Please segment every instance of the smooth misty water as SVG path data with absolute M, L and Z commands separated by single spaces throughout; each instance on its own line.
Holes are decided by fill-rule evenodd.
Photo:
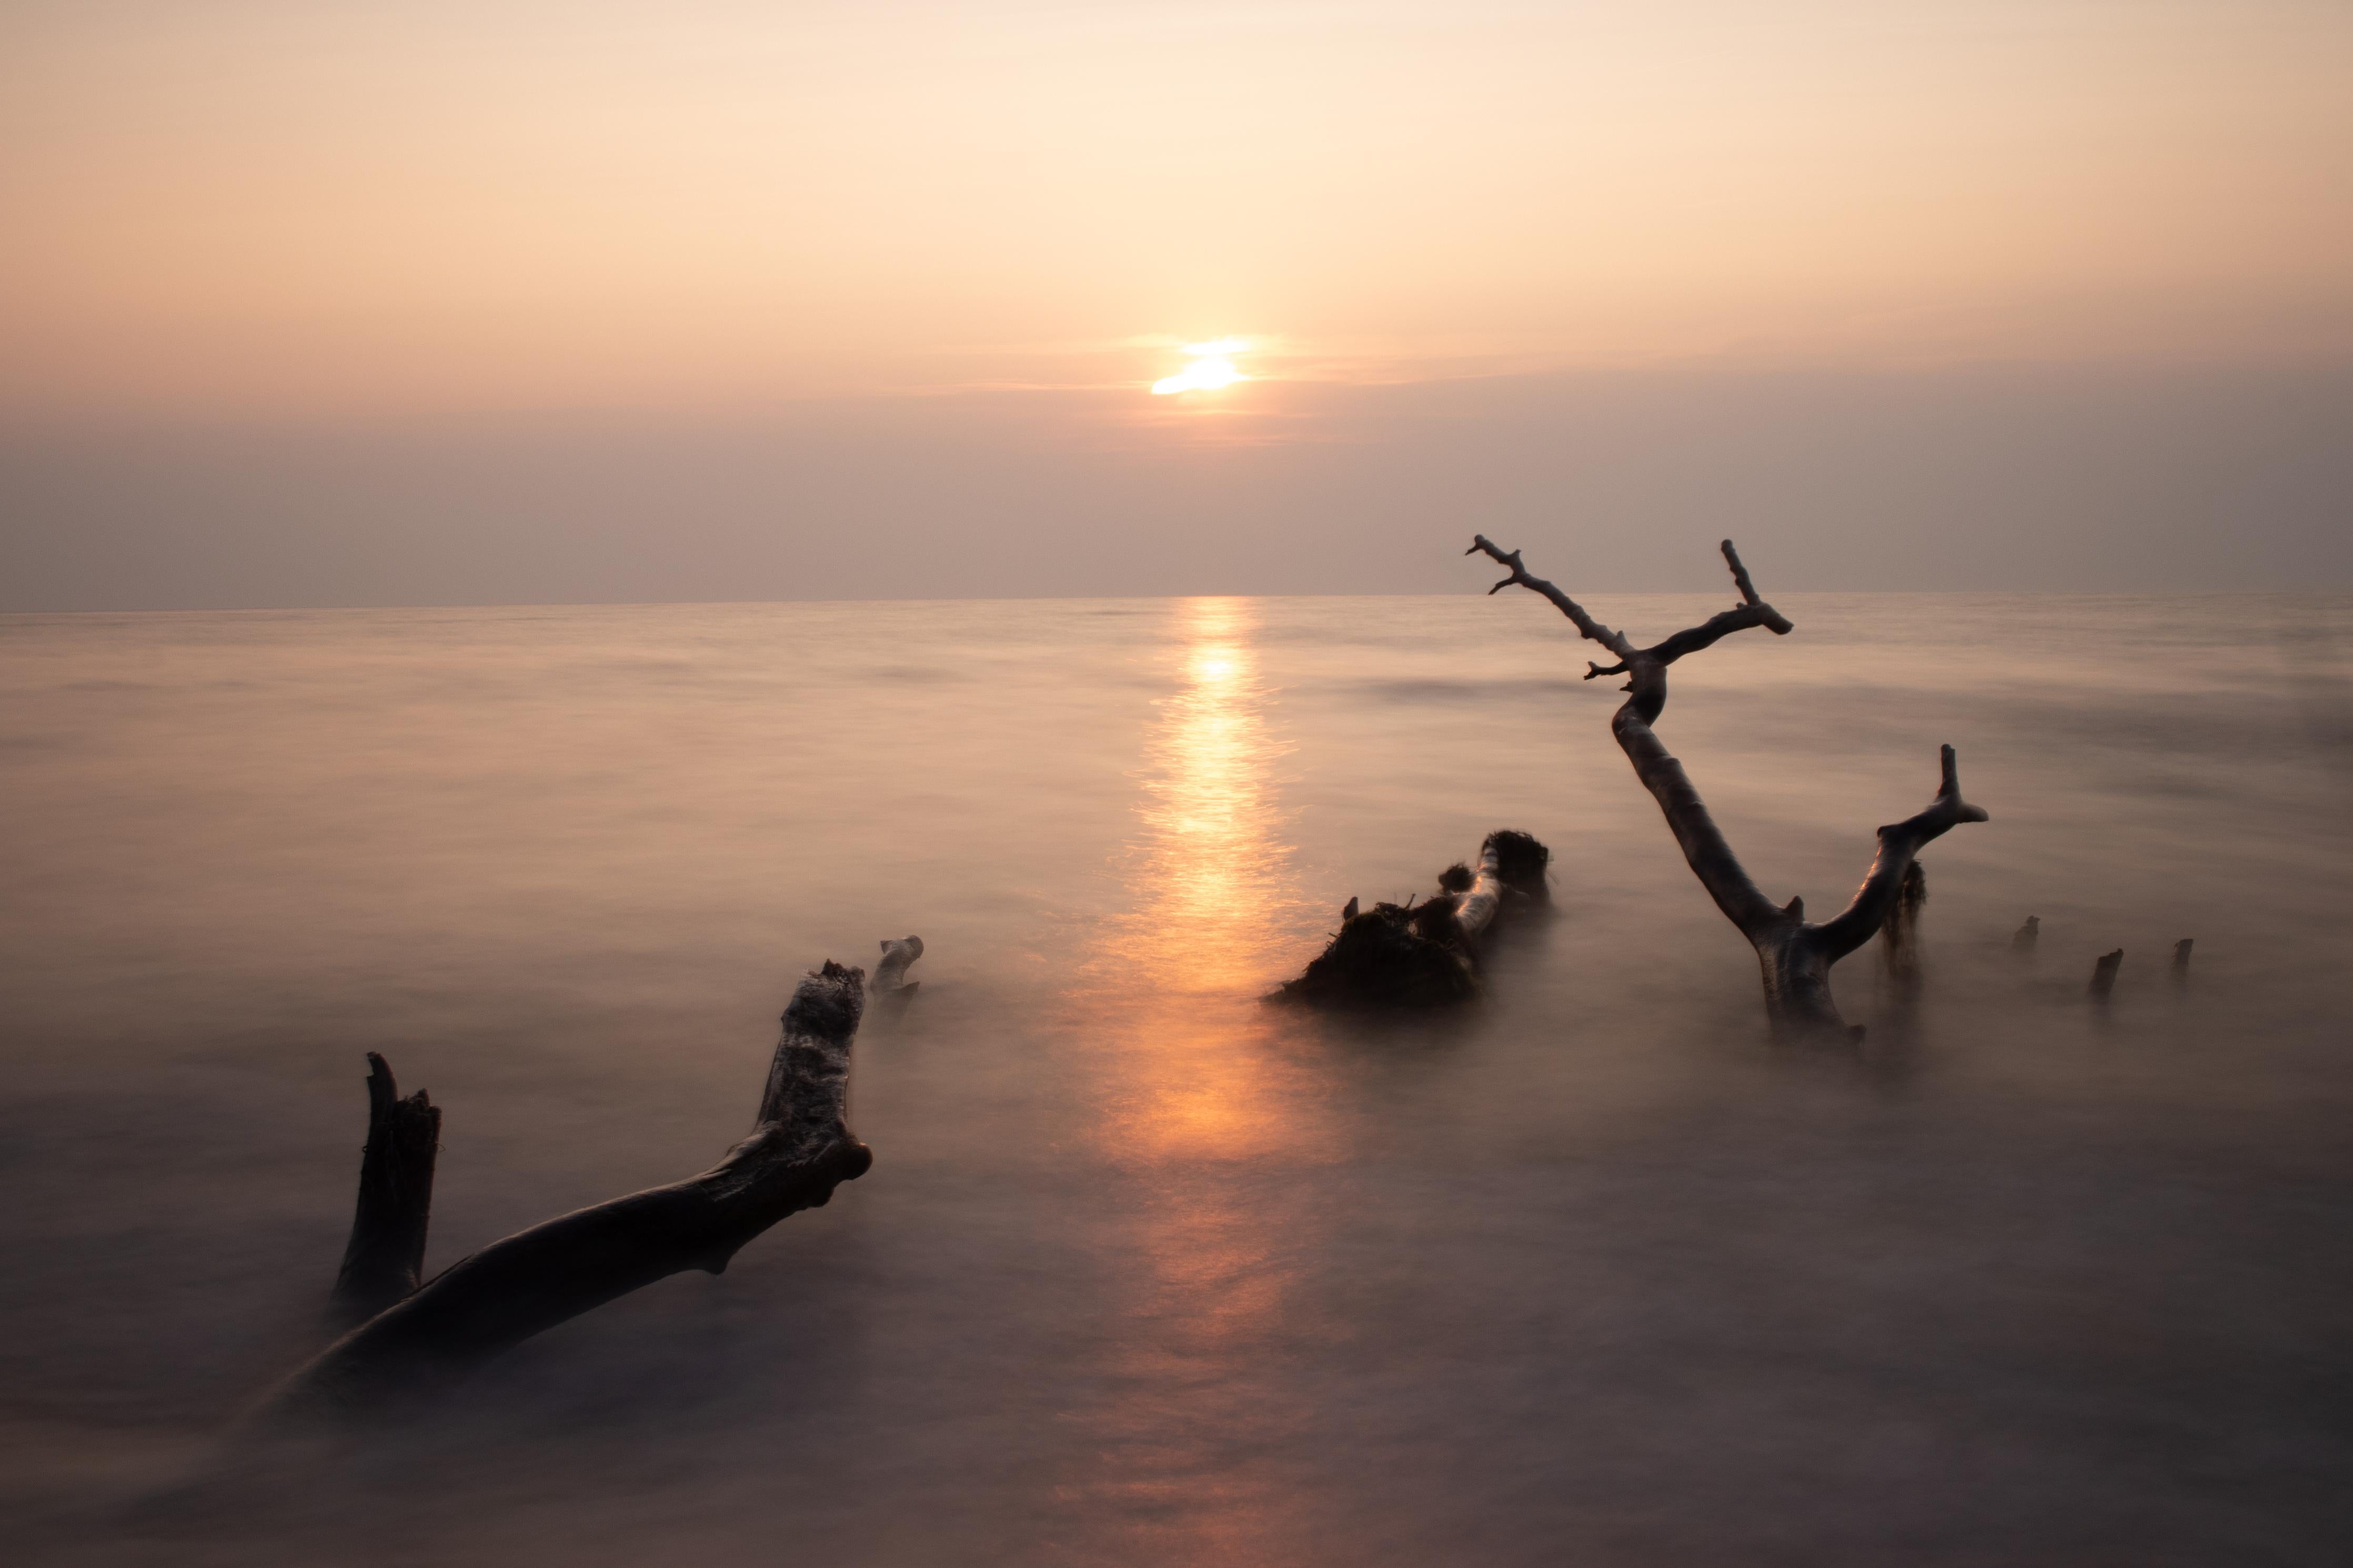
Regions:
M 1861 1053 L 1769 1047 L 1746 947 L 1706 902 L 1606 731 L 1613 696 L 1549 608 L 1517 595 L 1483 599 L 841 605 L 56 617 L 0 619 L 6 1090 L 0 1107 L 0 1495 L 9 1540 L 46 1560 L 245 1563 L 1438 1564 L 2337 1563 L 2353 1541 L 2353 1007 L 2346 997 L 2353 726 L 2337 659 L 2353 620 L 2343 600 L 1784 597 L 1797 636 L 1746 635 L 1680 668 L 1662 726 L 1768 893 L 1834 908 L 1868 860 L 1871 827 L 1924 802 L 1945 740 L 1992 819 L 1931 847 L 1927 994 L 1907 1021 L 1866 950 L 1838 971 Z M 913 1006 L 860 1037 L 852 1109 L 873 1173 L 751 1246 L 725 1276 L 676 1278 L 534 1342 L 421 1419 L 306 1456 L 217 1450 L 223 1423 L 311 1349 L 349 1216 L 371 1047 L 447 1108 L 432 1265 L 547 1214 L 701 1170 L 744 1130 L 796 975 L 913 931 L 929 943 Z M 1416 893 L 1495 826 L 1530 829 L 1556 848 L 1557 914 L 1504 941 L 1482 1009 L 1443 1020 L 1342 1027 L 1263 1011 L 1252 996 L 1306 960 L 1346 898 Z M 1606 618 L 1659 636 L 1720 600 L 1603 597 Z M 2105 1014 L 2082 994 L 2094 953 L 2124 947 L 2123 984 Z M 2186 986 L 2163 961 L 2181 935 L 2199 940 Z M 2031 961 L 2008 951 L 2028 912 L 2045 922 Z

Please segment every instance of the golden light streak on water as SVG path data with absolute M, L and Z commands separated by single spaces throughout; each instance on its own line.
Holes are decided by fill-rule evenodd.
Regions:
M 1247 600 L 1205 597 L 1176 605 L 1177 690 L 1165 700 L 1148 742 L 1139 813 L 1145 832 L 1134 848 L 1129 880 L 1135 903 L 1105 943 L 1101 965 L 1149 1000 L 1130 1011 L 1124 1034 L 1131 1058 L 1109 1134 L 1122 1150 L 1155 1159 L 1190 1155 L 1229 1158 L 1297 1143 L 1294 1099 L 1271 1081 L 1282 1070 L 1269 1053 L 1266 1023 L 1254 999 L 1272 984 L 1293 946 L 1300 902 L 1277 770 L 1288 748 L 1277 731 L 1253 640 L 1256 612 Z
M 1092 1460 L 1061 1494 L 1082 1508 L 1105 1505 L 1138 1521 L 1136 1546 L 1145 1560 L 1193 1563 L 1262 1560 L 1270 1542 L 1296 1528 L 1289 1498 L 1235 1454 L 1293 1436 L 1303 1415 L 1254 1382 L 1229 1375 L 1277 1331 L 1297 1286 L 1298 1214 L 1269 1192 L 1285 1185 L 1284 1166 L 1337 1158 L 1314 1068 L 1286 1052 L 1279 1024 L 1257 1001 L 1296 957 L 1301 905 L 1279 770 L 1286 752 L 1255 645 L 1259 610 L 1246 600 L 1197 598 L 1174 606 L 1173 692 L 1163 700 L 1147 740 L 1137 813 L 1142 829 L 1124 862 L 1133 905 L 1102 943 L 1087 1000 L 1103 1035 L 1105 1100 L 1099 1133 L 1112 1160 L 1137 1176 L 1135 1224 L 1117 1268 L 1114 1394 L 1080 1416 L 1091 1434 Z
M 1255 627 L 1250 605 L 1231 598 L 1186 601 L 1180 608 L 1182 687 L 1166 700 L 1152 740 L 1141 815 L 1148 830 L 1138 916 L 1127 951 L 1166 991 L 1215 993 L 1256 980 L 1270 942 L 1269 915 L 1288 891 L 1282 874 L 1290 857 L 1271 772 L 1283 749 L 1270 731 L 1267 694 L 1250 637 Z

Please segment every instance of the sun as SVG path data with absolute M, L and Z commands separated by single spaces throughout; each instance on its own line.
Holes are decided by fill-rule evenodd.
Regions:
M 1240 338 L 1225 338 L 1184 345 L 1184 353 L 1192 357 L 1192 363 L 1178 374 L 1155 382 L 1150 389 L 1155 395 L 1169 395 L 1190 392 L 1216 390 L 1250 378 L 1235 366 L 1230 356 L 1247 352 L 1250 344 Z

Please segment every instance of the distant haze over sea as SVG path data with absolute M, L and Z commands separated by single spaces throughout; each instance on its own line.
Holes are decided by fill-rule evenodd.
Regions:
M 2235 365 L 1971 366 L 1904 371 L 1748 368 L 1719 363 L 1378 385 L 1250 383 L 1215 394 L 1231 405 L 1172 411 L 1137 388 L 1004 391 L 785 404 L 756 410 L 227 418 L 19 420 L 0 431 L 0 611 L 1453 591 L 1482 585 L 1482 565 L 1452 560 L 1475 529 L 1531 551 L 1577 590 L 1716 590 L 1715 540 L 1736 536 L 1770 594 L 1821 589 L 2147 591 L 2343 588 L 2353 574 L 2353 371 L 2331 363 Z

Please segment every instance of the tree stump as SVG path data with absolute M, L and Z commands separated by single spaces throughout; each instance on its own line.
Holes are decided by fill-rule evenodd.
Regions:
M 1365 911 L 1352 896 L 1343 911 L 1340 929 L 1298 978 L 1286 982 L 1264 1000 L 1334 1009 L 1427 1008 L 1464 1001 L 1480 991 L 1479 947 L 1508 906 L 1546 902 L 1549 848 L 1527 834 L 1506 829 L 1489 834 L 1482 843 L 1477 870 L 1459 863 L 1440 873 L 1438 894 L 1418 905 L 1380 902 Z
M 2125 951 L 2120 948 L 2097 958 L 2089 986 L 2090 994 L 2096 1000 L 2105 1002 L 2110 998 Z
M 353 1224 L 330 1301 L 330 1318 L 346 1329 L 374 1315 L 416 1290 L 422 1277 L 441 1114 L 422 1089 L 405 1100 L 399 1097 L 393 1073 L 383 1056 L 368 1052 L 370 1125 L 362 1164 Z

